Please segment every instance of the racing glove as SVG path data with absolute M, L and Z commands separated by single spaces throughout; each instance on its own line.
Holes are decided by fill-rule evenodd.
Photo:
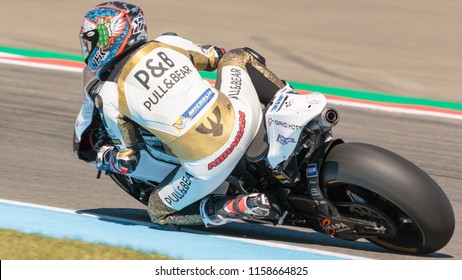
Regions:
M 206 50 L 208 54 L 210 67 L 213 69 L 216 69 L 220 60 L 226 52 L 226 50 L 217 46 L 211 45 L 202 45 L 202 48 Z
M 113 146 L 107 145 L 103 145 L 98 151 L 96 161 L 96 165 L 99 170 L 113 172 L 121 174 L 126 174 L 134 171 L 138 162 L 137 158 L 130 150 L 119 152 Z

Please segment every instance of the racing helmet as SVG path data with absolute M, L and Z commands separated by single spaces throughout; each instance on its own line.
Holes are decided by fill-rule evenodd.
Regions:
M 130 49 L 139 46 L 147 41 L 147 30 L 142 10 L 138 6 L 123 2 L 106 2 L 96 6 L 85 14 L 80 31 L 80 39 L 82 54 L 86 64 L 95 75 L 99 78 L 108 72 L 117 61 Z

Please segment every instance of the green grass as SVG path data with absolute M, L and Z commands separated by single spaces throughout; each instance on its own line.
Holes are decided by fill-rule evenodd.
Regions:
M 98 244 L 94 244 L 68 239 L 56 239 L 43 236 L 36 234 L 26 234 L 10 230 L 0 229 L 0 259 L 3 260 L 165 260 L 170 259 L 164 256 L 152 253 L 147 253 L 134 250 L 127 248 L 115 247 Z

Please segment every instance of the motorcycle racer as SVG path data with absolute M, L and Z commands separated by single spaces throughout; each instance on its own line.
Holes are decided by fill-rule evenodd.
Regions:
M 238 219 L 278 219 L 281 214 L 279 207 L 264 193 L 254 193 L 233 197 L 214 194 L 221 187 L 226 187 L 225 180 L 246 153 L 254 140 L 265 127 L 261 104 L 267 105 L 278 91 L 292 92 L 290 86 L 269 71 L 262 56 L 247 47 L 228 51 L 213 45 L 197 45 L 173 33 L 165 33 L 153 40 L 148 40 L 143 12 L 137 5 L 121 2 L 107 2 L 95 6 L 85 15 L 80 32 L 80 41 L 86 65 L 85 71 L 97 76 L 85 85 L 83 105 L 75 124 L 74 151 L 77 157 L 94 165 L 100 170 L 129 176 L 145 165 L 153 171 L 160 170 L 162 166 L 154 166 L 140 154 L 139 130 L 147 131 L 157 139 L 158 161 L 176 162 L 177 167 L 158 182 L 158 187 L 149 196 L 148 211 L 152 221 L 157 224 L 214 226 Z M 102 122 L 111 141 L 94 143 L 91 127 L 94 122 Z M 198 70 L 217 71 L 217 79 L 214 87 L 200 76 Z

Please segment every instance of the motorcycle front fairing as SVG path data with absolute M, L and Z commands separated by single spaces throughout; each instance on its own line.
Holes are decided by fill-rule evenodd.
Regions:
M 268 163 L 274 168 L 279 164 L 289 158 L 297 146 L 303 128 L 312 120 L 321 114 L 326 106 L 327 101 L 324 95 L 320 93 L 298 94 L 292 91 L 290 87 L 286 86 L 278 92 L 269 107 L 265 115 L 269 147 L 267 158 Z
M 88 161 L 92 161 L 93 160 L 82 154 L 88 151 L 82 151 L 82 149 L 86 150 L 90 147 L 86 144 L 82 146 L 82 142 L 88 142 L 88 135 L 84 136 L 85 131 L 88 129 L 93 121 L 93 117 L 95 110 L 95 106 L 93 101 L 89 93 L 91 89 L 98 81 L 95 76 L 93 79 L 87 79 L 84 69 L 84 83 L 83 100 L 81 108 L 75 122 L 74 133 L 74 143 L 73 147 L 75 155 L 80 159 Z

